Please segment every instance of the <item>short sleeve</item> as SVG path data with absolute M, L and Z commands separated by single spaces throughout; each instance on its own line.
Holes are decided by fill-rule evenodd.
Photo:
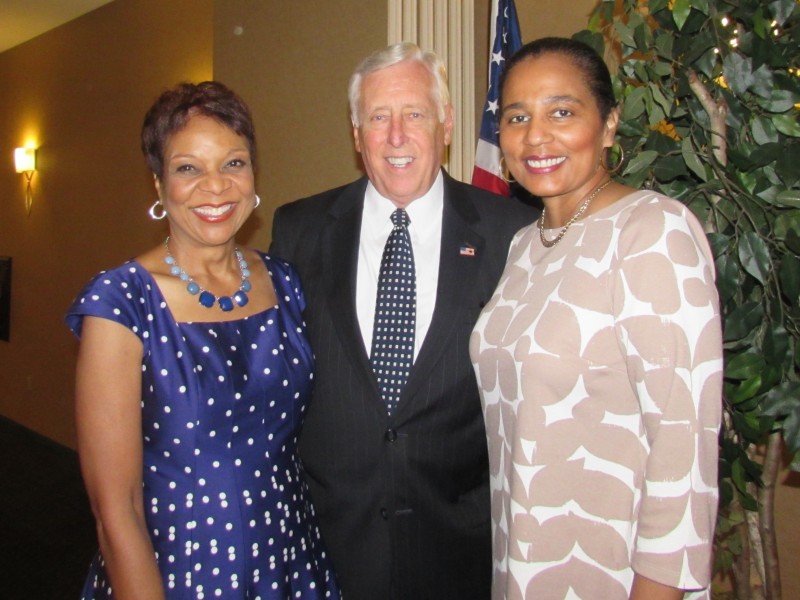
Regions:
M 129 262 L 112 270 L 102 272 L 93 278 L 77 296 L 67 312 L 65 318 L 66 324 L 79 339 L 84 317 L 89 316 L 104 318 L 120 324 L 129 329 L 140 339 L 144 338 L 143 318 L 145 320 L 146 288 L 147 284 L 143 279 L 143 267 L 133 262 Z
M 289 307 L 290 309 L 296 309 L 298 318 L 306 308 L 306 302 L 302 285 L 299 274 L 294 266 L 285 260 L 265 255 L 264 259 L 271 276 L 277 297 L 280 305 Z

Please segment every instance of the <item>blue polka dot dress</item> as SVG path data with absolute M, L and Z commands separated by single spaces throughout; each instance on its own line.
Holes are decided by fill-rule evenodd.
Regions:
M 321 539 L 297 455 L 297 438 L 312 387 L 313 357 L 305 335 L 302 315 L 304 299 L 296 271 L 287 263 L 261 255 L 272 277 L 279 305 L 247 318 L 226 322 L 176 323 L 151 275 L 135 261 L 96 276 L 77 298 L 67 314 L 67 324 L 79 336 L 84 315 L 108 318 L 129 328 L 143 342 L 142 385 L 143 480 L 146 517 L 168 599 L 303 599 L 340 598 L 333 572 Z M 100 553 L 93 562 L 83 590 L 83 598 L 113 598 Z

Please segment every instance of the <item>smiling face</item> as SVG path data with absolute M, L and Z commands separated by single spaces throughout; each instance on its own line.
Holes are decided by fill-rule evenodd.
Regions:
M 164 174 L 162 180 L 156 179 L 156 187 L 168 215 L 171 237 L 180 243 L 198 246 L 213 246 L 229 242 L 252 212 L 254 205 L 254 177 L 247 141 L 226 126 L 209 117 L 196 115 L 189 119 L 184 127 L 169 138 L 164 149 Z
M 613 145 L 619 112 L 612 110 L 606 119 L 602 118 L 597 102 L 579 69 L 570 58 L 562 54 L 550 53 L 525 60 L 516 65 L 508 74 L 503 90 L 503 102 L 500 119 L 500 145 L 508 167 L 515 179 L 529 192 L 544 199 L 560 198 L 570 205 L 578 202 L 606 176 L 601 164 L 603 149 Z
M 452 107 L 448 105 L 445 110 L 445 121 L 439 122 L 439 109 L 434 92 L 435 78 L 421 62 L 406 60 L 389 67 L 372 72 L 363 78 L 359 106 L 360 125 L 353 129 L 356 149 L 361 154 L 367 175 L 380 194 L 389 199 L 398 207 L 404 207 L 427 192 L 432 185 L 439 171 L 445 146 L 450 143 L 453 124 Z

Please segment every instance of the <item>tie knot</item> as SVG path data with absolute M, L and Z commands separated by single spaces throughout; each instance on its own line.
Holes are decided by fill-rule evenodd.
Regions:
M 403 209 L 397 209 L 392 213 L 391 218 L 392 222 L 395 227 L 407 227 L 410 222 L 407 212 Z

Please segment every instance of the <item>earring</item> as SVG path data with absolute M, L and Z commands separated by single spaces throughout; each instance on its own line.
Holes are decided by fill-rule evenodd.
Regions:
M 150 216 L 153 220 L 161 220 L 167 216 L 167 211 L 163 206 L 162 201 L 158 198 L 149 209 L 148 212 Z M 156 211 L 160 208 L 161 212 L 157 213 Z
M 499 164 L 499 176 L 505 183 L 510 184 L 516 181 L 511 174 L 505 163 L 505 157 L 501 154 Z
M 612 175 L 618 172 L 621 168 L 624 161 L 624 149 L 620 143 L 615 141 L 615 143 L 610 147 L 606 148 L 602 166 L 608 173 Z M 610 158 L 617 153 L 620 156 L 612 168 L 610 165 Z
M 260 206 L 261 202 L 261 200 L 260 198 L 256 193 L 255 198 L 255 204 L 254 209 L 258 208 Z

